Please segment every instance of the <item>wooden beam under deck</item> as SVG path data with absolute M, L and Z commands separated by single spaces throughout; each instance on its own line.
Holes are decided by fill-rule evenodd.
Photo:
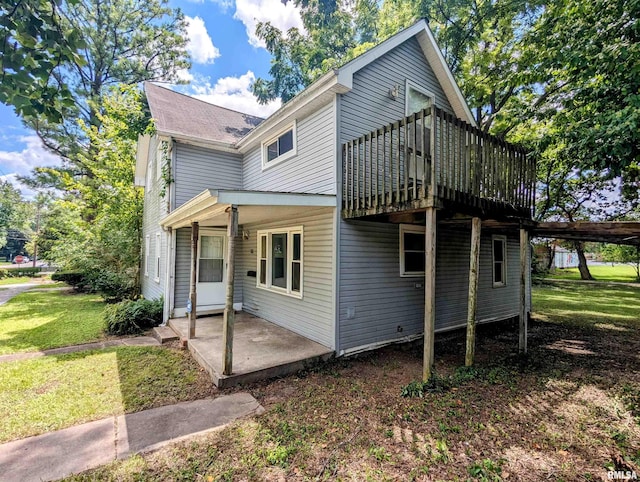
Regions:
M 424 315 L 424 341 L 423 364 L 423 381 L 427 381 L 430 379 L 434 362 L 434 344 L 435 332 L 436 304 L 436 244 L 437 228 L 436 209 L 432 207 L 426 209 L 425 238 L 425 280 L 424 284 L 425 290 Z
M 476 313 L 477 311 L 477 295 L 479 272 L 480 246 L 481 232 L 481 220 L 478 218 L 473 218 L 472 225 L 470 252 L 469 282 L 468 291 L 468 303 L 466 343 L 465 366 L 472 366 L 474 362 L 475 346 Z
M 227 256 L 226 279 L 226 296 L 223 320 L 223 375 L 231 375 L 233 363 L 233 343 L 235 316 L 233 305 L 234 293 L 235 257 L 235 242 L 238 235 L 238 210 L 236 205 L 232 205 L 228 208 L 229 214 L 227 236 Z
M 195 338 L 197 307 L 197 274 L 198 252 L 199 228 L 199 222 L 191 222 L 191 265 L 190 288 L 189 301 L 190 305 L 189 320 L 189 327 L 187 339 L 191 339 Z

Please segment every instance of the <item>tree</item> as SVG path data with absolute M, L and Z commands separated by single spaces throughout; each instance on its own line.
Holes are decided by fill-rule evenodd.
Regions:
M 91 184 L 92 147 L 83 126 L 93 126 L 99 128 L 103 93 L 111 86 L 119 84 L 136 85 L 145 80 L 179 81 L 179 72 L 190 66 L 186 49 L 187 37 L 184 17 L 180 10 L 167 7 L 168 0 L 76 0 L 64 4 L 59 13 L 63 27 L 80 33 L 86 44 L 78 57 L 68 64 L 56 67 L 52 74 L 56 82 L 68 85 L 74 105 L 65 111 L 61 123 L 53 122 L 44 117 L 26 119 L 29 125 L 34 128 L 47 148 L 63 157 L 64 167 L 57 169 L 37 169 L 30 185 L 52 186 L 65 190 L 69 189 L 68 180 L 83 178 Z
M 301 15 L 305 32 L 301 32 L 295 27 L 284 34 L 269 23 L 258 23 L 256 31 L 257 36 L 265 42 L 267 50 L 273 55 L 269 72 L 271 79 L 257 78 L 253 86 L 253 92 L 260 103 L 266 103 L 276 98 L 280 98 L 286 102 L 323 74 L 357 55 L 373 45 L 377 37 L 375 33 L 378 11 L 377 3 L 373 0 L 357 0 L 352 10 L 347 9 L 347 3 L 339 0 L 297 0 L 295 4 L 301 7 Z
M 85 46 L 78 31 L 64 24 L 61 14 L 61 0 L 0 0 L 0 37 L 2 41 L 2 48 L 0 52 L 0 64 L 2 68 L 0 83 L 0 102 L 14 106 L 16 113 L 23 118 L 39 117 L 54 122 L 60 122 L 64 112 L 73 105 L 73 98 L 67 86 L 53 75 L 55 71 L 73 62 L 78 63 L 82 62 L 77 50 Z
M 16 188 L 8 181 L 0 180 L 0 248 L 5 245 L 7 233 L 9 229 L 14 229 L 19 230 L 24 224 L 24 214 L 25 206 L 20 191 Z
M 604 261 L 611 262 L 615 262 L 629 264 L 634 267 L 636 274 L 636 281 L 640 281 L 640 246 L 619 245 L 611 244 L 607 244 L 602 247 L 601 253 Z

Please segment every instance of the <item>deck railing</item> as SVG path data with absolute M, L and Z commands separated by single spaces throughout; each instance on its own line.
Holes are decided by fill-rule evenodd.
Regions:
M 400 211 L 423 206 L 429 199 L 433 199 L 481 209 L 495 209 L 530 218 L 533 212 L 535 177 L 535 162 L 522 148 L 512 145 L 473 126 L 434 106 L 404 118 L 343 144 L 344 183 L 343 188 L 343 205 L 345 218 Z

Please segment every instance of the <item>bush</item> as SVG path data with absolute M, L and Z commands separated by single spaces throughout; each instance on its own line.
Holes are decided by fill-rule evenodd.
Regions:
M 85 275 L 87 287 L 93 292 L 99 292 L 106 302 L 113 303 L 132 298 L 135 293 L 135 287 L 132 279 L 122 274 L 104 270 L 91 272 Z
M 17 268 L 4 269 L 0 270 L 0 279 L 19 277 L 34 277 L 41 272 L 41 267 L 21 267 Z
M 163 307 L 163 299 L 153 300 L 140 299 L 135 301 L 129 300 L 106 306 L 104 313 L 105 330 L 108 334 L 117 335 L 136 334 L 158 325 L 162 322 Z
M 61 272 L 57 272 L 52 274 L 51 279 L 54 281 L 59 281 L 64 282 L 75 288 L 81 290 L 85 288 L 86 282 L 86 278 L 84 273 L 79 271 L 65 271 Z

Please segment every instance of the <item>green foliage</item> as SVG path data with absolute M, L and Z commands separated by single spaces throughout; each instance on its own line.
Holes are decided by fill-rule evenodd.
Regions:
M 25 277 L 29 277 L 33 278 L 42 272 L 40 267 L 20 267 L 18 268 L 4 269 L 0 269 L 0 279 L 11 278 Z
M 145 330 L 156 326 L 162 322 L 163 304 L 162 299 L 158 300 L 152 300 L 140 299 L 135 301 L 131 300 L 127 300 L 119 303 L 107 306 L 104 311 L 104 318 L 105 330 L 108 334 L 115 335 L 137 334 Z
M 3 40 L 3 47 L 0 51 L 0 64 L 2 68 L 2 80 L 0 84 L 0 102 L 13 106 L 17 114 L 24 118 L 40 118 L 55 122 L 61 121 L 64 113 L 73 106 L 73 98 L 67 84 L 54 74 L 58 71 L 74 63 L 83 65 L 77 50 L 86 46 L 78 29 L 67 24 L 64 17 L 63 0 L 28 0 L 14 1 L 1 0 L 0 5 L 0 36 Z M 64 4 L 68 6 L 75 4 L 76 0 L 67 0 Z
M 13 186 L 9 181 L 0 180 L 0 248 L 5 246 L 7 239 L 7 234 L 9 229 L 17 229 L 24 224 L 24 203 L 22 199 L 20 191 Z
M 485 459 L 474 463 L 468 467 L 468 473 L 472 478 L 483 482 L 498 481 L 502 480 L 501 473 L 502 475 L 502 470 L 501 466 L 503 462 L 502 460 L 495 462 L 490 459 Z
M 428 393 L 442 393 L 475 380 L 479 380 L 489 385 L 508 384 L 512 382 L 513 378 L 513 374 L 507 369 L 501 366 L 489 367 L 469 367 L 463 366 L 457 368 L 452 375 L 440 375 L 434 372 L 428 381 L 424 382 L 420 381 L 413 381 L 401 388 L 401 396 L 407 398 L 422 398 Z
M 80 289 L 86 285 L 85 275 L 83 272 L 75 271 L 60 271 L 52 274 L 51 277 L 52 281 L 58 281 L 63 282 L 75 288 Z
M 611 244 L 605 244 L 601 251 L 602 256 L 604 261 L 611 262 L 615 262 L 629 264 L 634 267 L 636 275 L 636 281 L 640 281 L 640 246 L 615 245 Z

